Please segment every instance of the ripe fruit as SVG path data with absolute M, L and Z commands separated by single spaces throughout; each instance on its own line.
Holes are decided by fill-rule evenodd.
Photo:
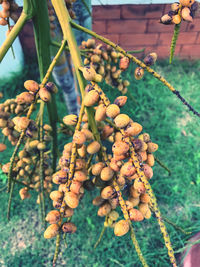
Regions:
M 59 222 L 60 218 L 60 212 L 56 210 L 53 210 L 49 212 L 46 217 L 45 220 L 51 224 L 55 224 Z
M 0 152 L 2 152 L 6 150 L 7 146 L 5 144 L 1 143 L 0 144 Z
M 45 239 L 49 239 L 56 236 L 57 235 L 59 230 L 59 226 L 56 224 L 51 224 L 46 230 L 44 233 L 44 237 Z
M 189 7 L 196 1 L 194 0 L 179 0 L 181 5 L 184 6 Z
M 144 74 L 144 69 L 140 67 L 138 67 L 135 69 L 134 76 L 136 80 L 141 80 L 143 78 Z
M 66 116 L 63 118 L 63 120 L 64 124 L 72 126 L 75 126 L 77 123 L 78 119 L 77 115 L 71 114 Z
M 87 152 L 90 154 L 94 154 L 98 152 L 99 151 L 101 146 L 100 145 L 97 141 L 93 141 L 93 142 L 89 144 L 87 148 Z
M 126 127 L 130 121 L 130 119 L 128 115 L 124 114 L 120 114 L 116 117 L 115 117 L 114 121 L 117 127 L 122 128 Z
M 120 110 L 120 109 L 118 105 L 114 104 L 110 104 L 106 109 L 106 115 L 111 118 L 115 118 L 118 114 L 119 116 Z
M 62 231 L 65 233 L 75 233 L 77 229 L 76 225 L 74 223 L 70 222 L 65 222 L 62 226 Z
M 100 176 L 103 181 L 107 181 L 111 180 L 114 175 L 114 174 L 113 170 L 109 167 L 104 167 L 101 172 Z
M 25 80 L 24 86 L 27 90 L 32 92 L 35 93 L 39 90 L 39 84 L 33 80 L 27 80 L 26 82 Z
M 71 208 L 74 209 L 78 206 L 79 202 L 78 195 L 74 193 L 69 191 L 70 192 L 66 192 L 64 200 L 67 205 Z
M 114 234 L 117 236 L 122 236 L 126 234 L 129 230 L 130 226 L 129 227 L 129 222 L 125 220 L 121 220 L 117 222 L 114 227 Z

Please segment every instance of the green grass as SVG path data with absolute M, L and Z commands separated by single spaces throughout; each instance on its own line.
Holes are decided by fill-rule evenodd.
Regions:
M 200 181 L 199 162 L 200 158 L 199 145 L 199 133 L 200 119 L 189 112 L 185 106 L 165 87 L 147 73 L 142 81 L 134 81 L 134 67 L 132 64 L 127 75 L 132 82 L 128 89 L 138 102 L 137 104 L 129 99 L 122 112 L 129 114 L 136 121 L 142 124 L 144 131 L 149 133 L 153 141 L 159 144 L 159 149 L 156 154 L 172 171 L 171 177 L 160 165 L 155 164 L 153 177 L 151 183 L 156 195 L 162 214 L 175 223 L 185 229 L 196 233 L 200 228 L 199 196 L 200 190 Z M 104 219 L 97 217 L 97 209 L 91 203 L 93 198 L 99 192 L 87 193 L 76 210 L 72 220 L 78 227 L 76 234 L 67 236 L 67 249 L 62 241 L 61 253 L 58 260 L 58 266 L 78 267 L 82 266 L 93 267 L 112 267 L 116 266 L 135 267 L 141 267 L 129 236 L 115 237 L 112 229 L 107 229 L 99 246 L 94 251 L 93 247 L 100 234 Z M 8 196 L 5 191 L 0 193 L 0 212 L 1 216 L 0 225 L 0 238 L 1 242 L 0 253 L 0 266 L 15 267 L 51 266 L 55 245 L 55 240 L 43 240 L 43 229 L 40 222 L 38 208 L 36 202 L 36 195 L 32 193 L 32 199 L 21 201 L 18 194 L 20 186 L 16 185 L 11 212 L 11 219 L 8 223 L 6 216 Z M 191 105 L 200 111 L 199 98 L 200 62 L 177 61 L 169 66 L 167 61 L 160 62 L 154 67 L 157 71 L 170 81 L 174 86 Z M 144 255 L 150 267 L 164 267 L 171 266 L 156 219 L 152 217 L 149 221 L 134 223 L 137 237 Z M 17 77 L 5 82 L 1 81 L 1 91 L 4 91 L 5 97 L 15 97 L 16 93 L 23 91 L 23 83 L 26 78 L 36 79 L 37 73 L 29 67 L 23 74 L 21 78 Z M 178 261 L 181 253 L 189 237 L 176 230 L 166 223 Z M 120 94 L 117 90 L 106 85 L 105 89 L 112 101 Z M 59 102 L 59 116 L 65 115 L 65 107 L 62 102 L 62 95 L 58 94 L 57 98 Z M 5 155 L 1 156 L 1 162 L 6 163 L 11 155 L 10 151 Z M 60 144 L 60 150 L 67 140 L 62 137 Z M 47 208 L 50 210 L 50 203 Z

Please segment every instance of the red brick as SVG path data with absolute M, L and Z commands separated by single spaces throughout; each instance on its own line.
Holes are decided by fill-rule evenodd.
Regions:
M 164 8 L 164 5 L 150 4 L 152 5 L 123 5 L 121 6 L 122 10 L 122 18 L 126 19 L 139 18 L 145 19 L 146 18 L 159 18 L 162 16 Z
M 158 57 L 158 59 L 167 58 L 170 56 L 170 46 L 157 46 L 156 50 L 154 51 L 157 53 Z M 180 45 L 176 45 L 175 51 L 174 55 L 177 56 L 180 54 L 180 50 L 181 46 Z
M 121 34 L 120 37 L 120 45 L 133 46 L 140 45 L 144 46 L 149 45 L 153 45 L 157 44 L 158 36 L 158 34 Z
M 178 37 L 177 44 L 191 44 L 195 43 L 197 35 L 197 33 L 189 32 L 183 32 L 183 33 L 181 32 Z M 158 43 L 160 44 L 158 45 L 169 45 L 171 44 L 172 36 L 173 38 L 173 33 L 161 33 L 159 39 Z
M 180 52 L 180 56 L 185 58 L 188 57 L 192 59 L 194 59 L 199 58 L 200 54 L 200 52 L 199 45 L 195 44 L 197 45 L 183 45 L 183 46 Z
M 146 28 L 146 21 L 144 20 L 108 20 L 107 23 L 107 32 L 110 33 L 141 33 L 145 32 Z
M 200 44 L 200 33 L 198 33 L 198 38 L 197 36 L 196 43 L 199 44 Z
M 95 20 L 100 19 L 120 19 L 120 6 L 114 5 L 115 6 L 110 5 L 112 6 L 106 5 L 108 6 L 93 6 L 92 11 L 92 16 Z
M 191 23 L 187 23 L 189 24 L 188 27 L 187 31 L 200 31 L 200 18 L 194 18 L 193 22 Z
M 99 34 L 106 33 L 106 25 L 105 20 L 94 20 L 92 24 L 92 30 Z
M 117 34 L 103 34 L 102 36 L 108 39 L 117 44 L 119 43 L 119 35 Z
M 160 24 L 158 19 L 151 19 L 148 21 L 147 32 L 173 32 L 174 30 L 174 25 L 165 25 L 161 23 Z M 187 24 L 185 23 L 184 22 L 181 26 L 181 27 L 180 31 L 182 32 L 186 31 L 187 27 Z

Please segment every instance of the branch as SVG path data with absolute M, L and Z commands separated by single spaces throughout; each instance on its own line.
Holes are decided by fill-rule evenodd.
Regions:
M 122 48 L 108 39 L 84 27 L 77 24 L 71 20 L 71 26 L 75 28 L 88 34 L 89 34 L 95 38 L 109 45 L 115 49 L 117 51 L 121 53 L 125 56 L 129 58 L 131 60 L 136 64 L 147 71 L 148 72 L 160 81 L 173 93 L 180 99 L 182 103 L 188 107 L 190 111 L 192 111 L 195 116 L 196 114 L 199 118 L 200 117 L 200 113 L 199 113 L 187 103 L 187 101 L 181 96 L 179 91 L 175 90 L 175 88 L 163 77 L 153 69 L 148 66 L 145 64 L 143 62 L 132 55 L 129 54 Z

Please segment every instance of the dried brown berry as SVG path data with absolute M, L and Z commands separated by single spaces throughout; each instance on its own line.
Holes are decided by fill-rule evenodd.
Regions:
M 74 223 L 70 222 L 65 222 L 62 226 L 62 231 L 65 233 L 75 233 L 77 229 L 77 228 Z

